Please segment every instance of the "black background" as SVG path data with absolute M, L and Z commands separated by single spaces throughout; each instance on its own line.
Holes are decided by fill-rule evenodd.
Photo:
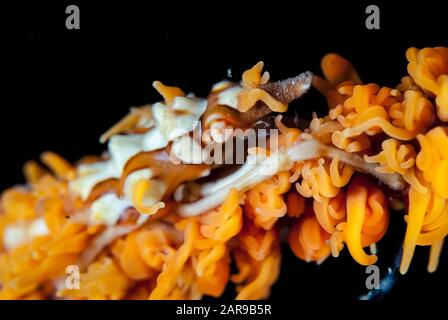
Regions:
M 157 5 L 101 2 L 61 2 L 49 4 L 40 3 L 21 3 L 13 8 L 3 8 L 1 12 L 7 23 L 3 40 L 1 112 L 1 189 L 23 182 L 21 167 L 27 159 L 36 159 L 43 150 L 53 150 L 73 162 L 86 154 L 99 154 L 105 147 L 98 144 L 98 136 L 124 115 L 130 107 L 160 100 L 150 83 L 156 79 L 170 85 L 176 85 L 200 95 L 206 95 L 212 84 L 226 77 L 230 67 L 234 81 L 240 79 L 240 73 L 262 59 L 272 79 L 281 79 L 308 70 L 319 73 L 320 60 L 327 52 L 337 52 L 351 60 L 365 82 L 376 82 L 382 85 L 395 86 L 406 73 L 405 50 L 411 46 L 421 47 L 448 45 L 443 6 L 425 1 L 415 5 L 408 2 L 390 4 L 371 2 L 380 6 L 381 30 L 367 30 L 364 23 L 366 3 L 356 2 L 329 3 L 314 1 L 283 2 L 279 1 L 236 3 L 224 1 L 197 3 L 166 3 Z M 285 247 L 281 275 L 272 292 L 272 299 L 314 300 L 319 301 L 355 299 L 365 292 L 365 269 L 354 262 L 346 251 L 337 259 L 329 258 L 321 267 L 301 262 Z M 426 271 L 429 248 L 417 248 L 409 274 L 400 277 L 391 292 L 383 299 L 398 300 L 442 298 L 448 280 L 446 247 L 438 271 L 430 275 Z M 401 214 L 393 213 L 390 230 L 378 246 L 381 271 L 385 274 L 399 248 L 406 227 Z M 314 91 L 292 105 L 304 115 L 325 108 L 325 100 Z M 65 7 L 73 3 L 78 4 L 81 12 L 81 30 L 65 29 Z

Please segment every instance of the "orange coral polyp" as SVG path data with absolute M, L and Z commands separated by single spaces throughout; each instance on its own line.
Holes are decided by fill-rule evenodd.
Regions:
M 323 229 L 315 217 L 311 216 L 302 218 L 294 224 L 289 234 L 288 242 L 294 254 L 299 258 L 307 262 L 315 261 L 321 263 L 329 256 L 331 251 L 328 242 L 330 238 L 330 234 Z
M 348 249 L 355 260 L 362 265 L 367 265 L 374 264 L 377 260 L 377 255 L 367 255 L 362 248 L 378 241 L 383 236 L 388 224 L 388 210 L 385 204 L 385 197 L 381 190 L 362 178 L 357 176 L 350 184 L 347 194 L 347 223 L 344 229 L 344 236 Z
M 261 85 L 266 84 L 269 79 L 269 73 L 265 72 L 262 76 L 261 74 L 264 64 L 263 62 L 258 62 L 255 66 L 248 70 L 244 72 L 242 78 L 242 82 L 243 90 L 239 93 L 237 98 L 238 102 L 237 104 L 239 112 L 247 112 L 251 108 L 259 101 L 261 101 L 267 105 L 272 111 L 279 112 L 285 112 L 287 109 L 287 105 L 275 99 L 268 93 L 264 90 L 258 87 Z

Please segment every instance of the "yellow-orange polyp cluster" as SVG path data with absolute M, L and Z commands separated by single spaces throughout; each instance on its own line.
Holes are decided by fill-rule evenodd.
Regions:
M 162 102 L 137 108 L 102 136 L 101 142 L 109 141 L 109 157 L 86 157 L 74 166 L 54 153 L 45 152 L 40 159 L 46 168 L 32 161 L 23 166 L 27 185 L 13 187 L 3 192 L 0 203 L 0 299 L 199 299 L 205 296 L 220 297 L 230 282 L 235 284 L 237 299 L 266 299 L 280 272 L 282 241 L 287 243 L 296 257 L 307 262 L 323 263 L 328 258 L 338 256 L 345 246 L 355 261 L 362 265 L 375 264 L 382 254 L 373 249 L 388 231 L 391 207 L 403 209 L 403 226 L 406 230 L 400 269 L 402 275 L 408 271 L 416 246 L 430 246 L 429 272 L 436 270 L 448 228 L 448 48 L 437 47 L 420 49 L 411 48 L 407 50 L 408 73 L 395 88 L 383 87 L 374 83 L 364 84 L 350 62 L 336 54 L 328 54 L 321 62 L 323 77 L 314 76 L 312 85 L 328 99 L 328 114 L 320 119 L 314 115 L 307 129 L 289 128 L 277 116 L 274 126 L 279 129 L 277 149 L 255 148 L 249 151 L 266 158 L 310 141 L 320 149 L 304 160 L 288 161 L 274 173 L 252 185 L 209 183 L 202 189 L 199 180 L 216 167 L 196 161 L 174 165 L 169 151 L 182 150 L 182 140 L 192 142 L 199 153 L 205 142 L 223 143 L 229 137 L 223 134 L 225 128 L 247 128 L 257 114 L 284 113 L 289 106 L 272 91 L 282 85 L 269 86 L 270 76 L 261 62 L 244 72 L 240 84 L 222 83 L 215 86 L 207 99 L 191 97 L 178 88 L 166 86 L 156 81 L 153 85 L 163 97 Z M 201 140 L 195 140 L 190 126 L 197 119 L 214 130 Z M 388 176 L 399 180 L 406 187 L 391 200 L 385 182 Z M 73 265 L 80 274 L 78 286 L 67 287 L 66 273 Z M 200 209 L 205 200 L 211 201 L 226 189 L 226 198 L 212 208 Z M 180 213 L 183 197 L 189 199 L 187 205 L 197 204 L 198 214 Z M 167 129 L 178 126 L 184 131 L 175 136 Z M 232 262 L 238 271 L 232 273 Z

